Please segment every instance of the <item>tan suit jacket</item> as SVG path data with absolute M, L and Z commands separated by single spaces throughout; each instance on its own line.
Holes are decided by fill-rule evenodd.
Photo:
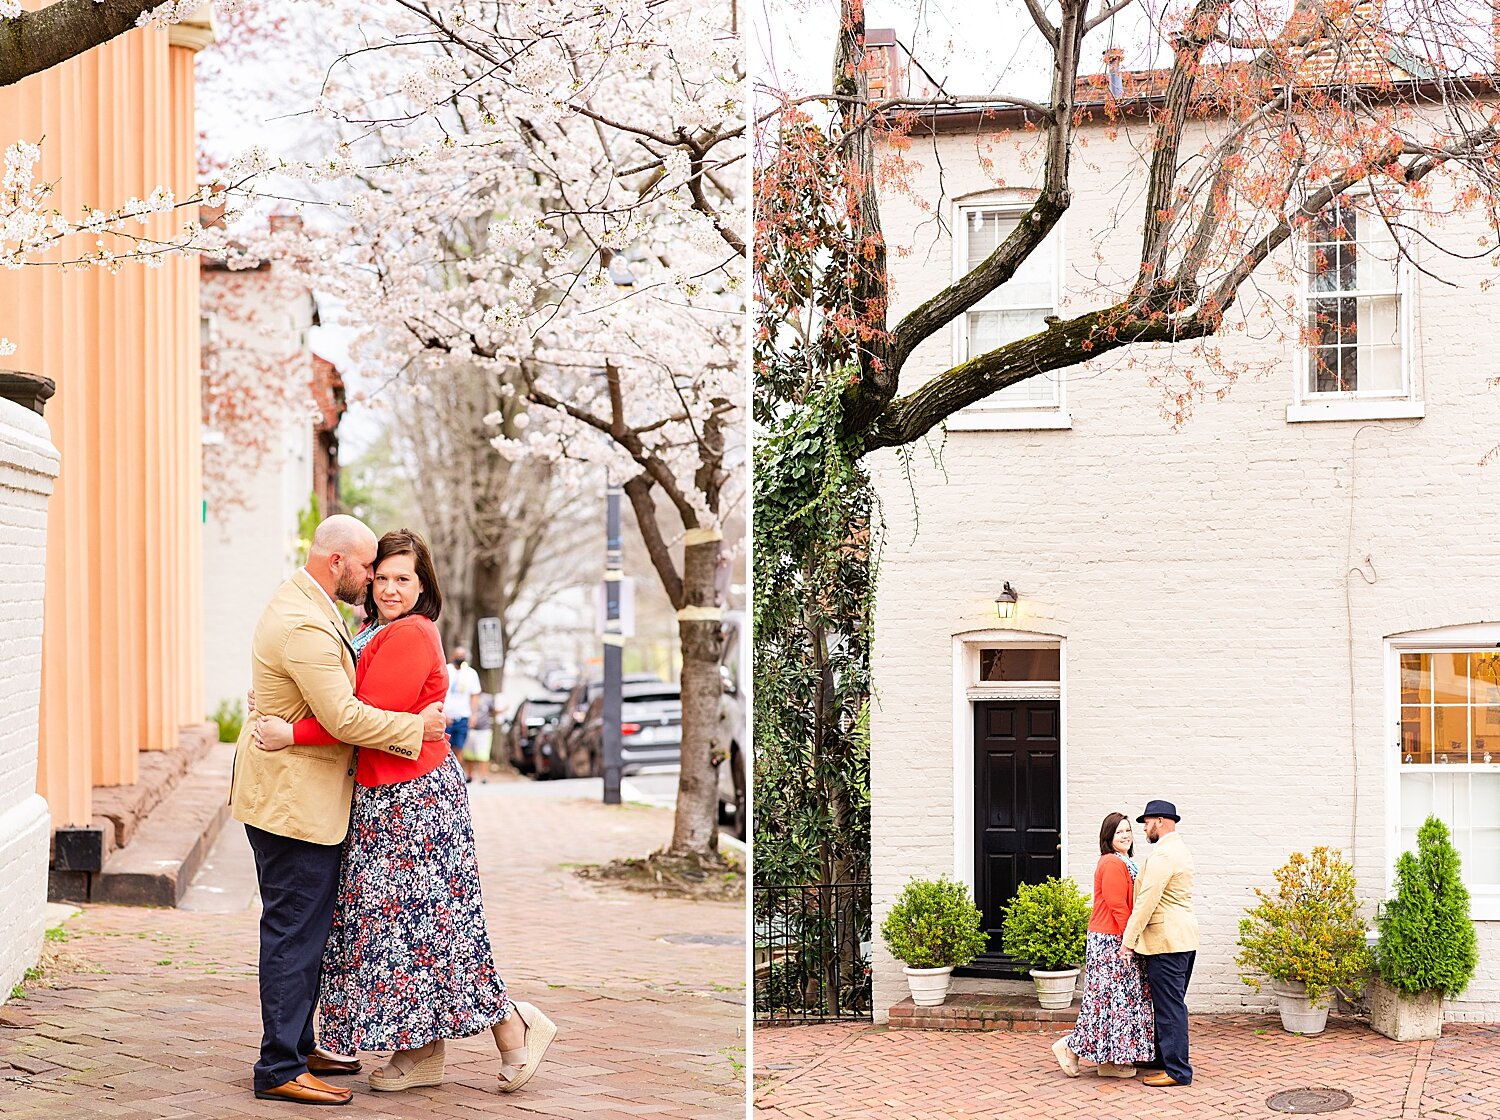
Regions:
M 1193 861 L 1185 843 L 1174 831 L 1162 837 L 1142 869 L 1136 882 L 1132 912 L 1122 936 L 1124 946 L 1138 953 L 1149 955 L 1193 951 L 1199 947 L 1199 930 L 1192 908 Z
M 417 758 L 422 748 L 423 720 L 419 714 L 387 712 L 369 707 L 354 698 L 355 658 L 343 621 L 322 588 L 302 569 L 281 585 L 261 615 L 252 639 L 252 679 L 257 711 L 294 721 L 314 715 L 328 732 L 343 741 L 334 745 L 292 745 L 277 751 L 262 751 L 250 738 L 254 720 L 248 718 L 237 743 L 229 802 L 235 819 L 271 833 L 324 845 L 341 843 L 347 834 L 355 772 L 352 745 L 383 750 L 404 758 Z

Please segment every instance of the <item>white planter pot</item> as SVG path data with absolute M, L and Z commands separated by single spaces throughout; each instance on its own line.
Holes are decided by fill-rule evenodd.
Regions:
M 950 987 L 953 966 L 923 969 L 908 967 L 904 968 L 913 1002 L 917 1006 L 938 1006 L 944 1003 Z
M 1326 1001 L 1322 1007 L 1313 1007 L 1307 999 L 1305 983 L 1298 981 L 1273 981 L 1271 987 L 1278 1000 L 1283 1028 L 1288 1032 L 1309 1035 L 1320 1034 L 1325 1030 L 1329 1007 Z
M 1033 979 L 1040 1005 L 1043 1009 L 1065 1009 L 1072 1003 L 1080 970 L 1076 968 L 1062 971 L 1049 971 L 1031 970 L 1029 974 Z
M 1425 991 L 1413 997 L 1389 986 L 1377 976 L 1371 979 L 1367 992 L 1372 1028 L 1384 1036 L 1397 1041 L 1426 1040 L 1440 1038 L 1442 1023 L 1442 997 L 1439 991 Z

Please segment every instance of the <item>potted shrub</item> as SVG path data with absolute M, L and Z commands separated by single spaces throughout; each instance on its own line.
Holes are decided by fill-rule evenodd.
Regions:
M 914 879 L 908 882 L 881 926 L 881 935 L 894 957 L 903 961 L 913 1001 L 917 1006 L 938 1006 L 945 1001 L 954 968 L 966 964 L 986 948 L 987 938 L 981 927 L 981 915 L 966 887 L 945 877 L 934 880 Z
M 1072 1002 L 1080 969 L 1085 956 L 1088 923 L 1091 912 L 1089 899 L 1071 879 L 1053 877 L 1036 884 L 1019 884 L 1014 898 L 1006 909 L 1002 927 L 1002 947 L 1006 954 L 1029 965 L 1040 1005 L 1047 1009 L 1067 1008 Z
M 1358 993 L 1370 964 L 1365 919 L 1359 915 L 1352 866 L 1337 849 L 1319 846 L 1309 855 L 1297 852 L 1275 873 L 1277 888 L 1273 894 L 1256 889 L 1259 902 L 1241 921 L 1237 961 L 1243 982 L 1258 991 L 1264 978 L 1268 978 L 1279 1003 L 1283 1028 L 1292 1033 L 1317 1034 L 1325 1030 L 1330 992 L 1336 988 Z
M 1469 895 L 1460 877 L 1460 857 L 1443 822 L 1430 816 L 1419 830 L 1416 854 L 1405 852 L 1397 859 L 1395 897 L 1384 904 L 1377 917 L 1376 974 L 1369 994 L 1372 1028 L 1393 1040 L 1436 1039 L 1441 1033 L 1443 996 L 1456 997 L 1471 981 L 1478 964 L 1476 933 L 1469 916 Z

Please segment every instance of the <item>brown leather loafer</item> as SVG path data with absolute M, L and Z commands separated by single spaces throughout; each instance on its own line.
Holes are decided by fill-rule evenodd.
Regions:
M 309 1072 L 321 1076 L 358 1074 L 363 1067 L 358 1059 L 344 1060 L 329 1058 L 315 1052 L 307 1056 L 306 1063 Z
M 1166 1087 L 1182 1085 L 1163 1070 L 1142 1078 L 1142 1083 L 1149 1086 L 1158 1087 Z
M 284 1101 L 314 1105 L 348 1105 L 352 1100 L 353 1094 L 351 1090 L 339 1088 L 322 1081 L 310 1073 L 304 1073 L 294 1080 L 268 1090 L 256 1090 L 254 1096 L 259 1099 Z

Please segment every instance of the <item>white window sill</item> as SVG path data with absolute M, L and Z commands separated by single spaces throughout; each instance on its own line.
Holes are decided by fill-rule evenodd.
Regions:
M 1070 413 L 1059 411 L 1021 411 L 968 409 L 961 411 L 947 418 L 945 422 L 948 431 L 1059 430 L 1072 429 L 1072 419 Z
M 1398 419 L 1422 419 L 1425 415 L 1425 403 L 1419 400 L 1403 399 L 1341 399 L 1288 405 L 1287 423 Z

